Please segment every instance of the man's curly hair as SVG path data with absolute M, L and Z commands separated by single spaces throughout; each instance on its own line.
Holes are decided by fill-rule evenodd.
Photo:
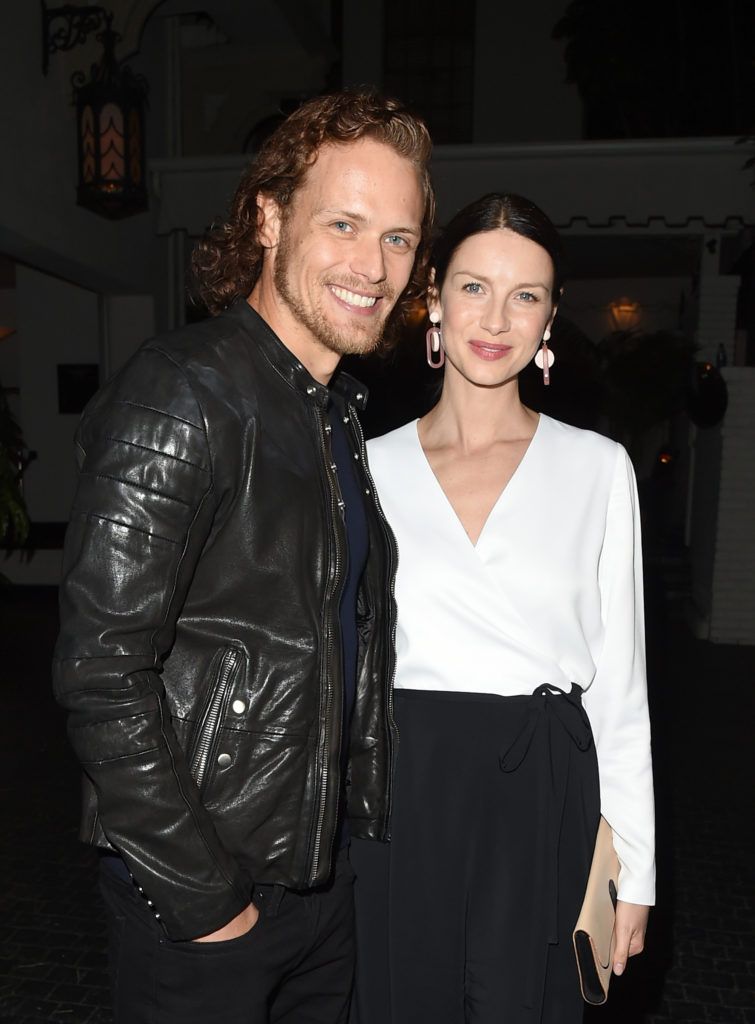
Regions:
M 366 138 L 385 143 L 416 166 L 424 194 L 425 203 L 421 237 L 410 282 L 402 297 L 402 304 L 408 304 L 425 290 L 428 248 L 435 212 L 435 200 L 428 168 L 432 143 L 425 124 L 396 100 L 383 97 L 374 92 L 354 91 L 321 96 L 304 103 L 270 135 L 243 176 L 234 196 L 228 221 L 213 225 L 196 247 L 192 255 L 192 292 L 211 314 L 217 315 L 236 299 L 251 292 L 262 270 L 263 249 L 258 236 L 258 196 L 272 196 L 284 212 L 324 144 L 345 144 Z

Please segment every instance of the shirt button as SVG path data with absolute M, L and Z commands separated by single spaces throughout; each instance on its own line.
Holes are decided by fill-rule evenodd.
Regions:
M 365 490 L 365 494 L 369 496 L 371 492 L 369 488 L 366 488 Z
M 311 396 L 315 394 L 317 390 L 315 386 L 311 385 L 306 388 L 306 393 Z
M 220 768 L 226 768 L 230 766 L 232 762 L 231 754 L 226 753 L 221 753 L 217 759 L 217 763 Z
M 244 701 L 237 699 L 232 702 L 232 709 L 234 713 L 239 714 L 243 714 L 246 709 L 246 705 Z
M 359 453 L 355 452 L 353 455 L 353 457 L 355 460 L 359 460 Z

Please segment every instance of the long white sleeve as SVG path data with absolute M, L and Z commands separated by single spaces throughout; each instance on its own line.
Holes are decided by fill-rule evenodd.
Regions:
M 627 902 L 652 906 L 655 896 L 653 789 L 645 662 L 642 560 L 639 510 L 634 473 L 625 451 L 619 447 L 607 513 L 605 535 L 598 572 L 604 633 L 595 676 L 583 698 L 596 741 L 600 776 L 602 813 L 613 829 L 615 846 L 621 863 L 618 896 Z

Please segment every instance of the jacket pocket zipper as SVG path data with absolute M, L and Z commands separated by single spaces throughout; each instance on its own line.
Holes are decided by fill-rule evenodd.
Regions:
M 214 681 L 193 748 L 190 763 L 190 770 L 198 789 L 202 788 L 206 775 L 210 757 L 216 742 L 219 724 L 232 679 L 239 663 L 240 655 L 236 648 L 227 648 L 223 653 L 217 668 Z

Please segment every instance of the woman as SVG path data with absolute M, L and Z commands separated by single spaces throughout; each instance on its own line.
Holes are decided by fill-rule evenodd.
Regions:
M 394 790 L 391 844 L 353 843 L 352 856 L 357 875 L 359 961 L 356 1006 L 359 1024 L 568 1024 L 581 1020 L 582 1008 L 571 935 L 582 900 L 601 811 L 612 827 L 621 866 L 614 972 L 642 948 L 649 906 L 654 900 L 652 780 L 644 662 L 640 540 L 634 475 L 624 449 L 602 436 L 557 422 L 522 405 L 517 376 L 535 356 L 547 381 L 554 356 L 547 348 L 561 290 L 559 246 L 555 227 L 537 207 L 517 195 L 488 195 L 456 214 L 434 249 L 429 302 L 428 362 L 445 365 L 441 399 L 427 415 L 369 444 L 369 458 L 381 501 L 398 543 L 395 716 L 401 741 Z

